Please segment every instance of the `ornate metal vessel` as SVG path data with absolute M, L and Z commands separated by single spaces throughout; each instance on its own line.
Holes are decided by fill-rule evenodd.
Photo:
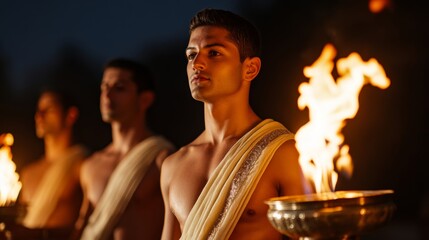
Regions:
M 354 239 L 361 235 L 380 227 L 389 221 L 392 217 L 396 207 L 393 201 L 393 190 L 376 190 L 374 191 L 343 191 L 320 193 L 304 195 L 288 196 L 273 198 L 266 201 L 269 206 L 267 216 L 273 227 L 283 234 L 295 239 L 307 240 L 314 239 Z
M 0 206 L 0 223 L 18 223 L 22 220 L 25 215 L 27 211 L 27 209 L 25 205 L 19 204 L 13 204 L 15 205 L 5 206 Z

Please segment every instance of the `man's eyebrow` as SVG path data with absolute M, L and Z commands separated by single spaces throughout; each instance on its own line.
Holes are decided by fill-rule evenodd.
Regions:
M 209 44 L 204 47 L 206 48 L 213 47 L 217 47 L 217 46 L 221 47 L 225 47 L 225 45 L 224 44 L 216 43 L 212 43 L 214 44 Z
M 194 47 L 188 47 L 184 50 L 188 51 L 189 50 L 193 50 L 197 48 Z
M 203 48 L 218 47 L 225 47 L 225 45 L 220 43 L 212 43 L 214 44 L 209 44 L 204 46 Z M 191 50 L 193 50 L 197 48 L 195 47 L 188 47 L 187 46 L 186 51 Z

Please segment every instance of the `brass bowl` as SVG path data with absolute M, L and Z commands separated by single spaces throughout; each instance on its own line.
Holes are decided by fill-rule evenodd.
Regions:
M 373 191 L 342 191 L 280 197 L 268 199 L 265 203 L 269 205 L 269 209 L 267 215 L 269 220 L 273 227 L 281 233 L 295 239 L 350 239 L 380 227 L 391 219 L 396 208 L 393 202 L 393 190 L 377 190 Z
M 20 223 L 22 219 L 23 219 L 27 212 L 27 209 L 25 205 L 19 204 L 13 204 L 15 205 L 5 206 L 0 206 L 0 223 Z

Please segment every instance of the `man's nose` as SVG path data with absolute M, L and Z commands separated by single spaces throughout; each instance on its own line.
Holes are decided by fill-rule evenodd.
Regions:
M 205 68 L 206 64 L 204 59 L 201 55 L 197 54 L 194 59 L 192 65 L 193 69 L 196 70 L 203 70 Z
M 103 89 L 101 93 L 102 97 L 106 98 L 111 99 L 114 91 L 113 90 L 113 89 L 109 87 L 105 87 L 107 88 Z
M 43 118 L 45 116 L 46 112 L 47 111 L 41 110 L 36 110 L 35 114 L 35 118 Z

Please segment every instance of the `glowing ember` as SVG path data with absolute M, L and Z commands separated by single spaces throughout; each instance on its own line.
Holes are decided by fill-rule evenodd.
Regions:
M 12 156 L 10 146 L 13 145 L 14 139 L 12 134 L 8 133 L 0 135 L 0 147 L 1 145 L 0 152 L 0 206 L 6 206 L 11 204 L 15 202 L 21 189 L 21 182 L 19 182 L 19 175 L 15 172 L 16 168 L 15 164 L 12 160 Z
M 390 6 L 391 5 L 390 0 L 369 0 L 368 4 L 369 10 L 373 13 L 379 13 Z
M 346 58 L 339 59 L 336 66 L 339 77 L 336 82 L 331 74 L 334 67 L 335 48 L 328 43 L 324 48 L 319 58 L 310 66 L 304 68 L 304 75 L 310 79 L 308 83 L 302 83 L 299 87 L 300 96 L 298 100 L 298 107 L 302 110 L 307 106 L 309 110 L 309 121 L 296 132 L 296 145 L 300 155 L 300 163 L 306 176 L 314 185 L 316 192 L 329 192 L 334 191 L 338 176 L 336 170 L 351 176 L 353 167 L 348 145 L 343 144 L 344 138 L 340 131 L 345 125 L 345 119 L 352 119 L 358 111 L 358 95 L 364 84 L 369 83 L 380 88 L 385 89 L 390 85 L 390 81 L 386 76 L 382 66 L 374 59 L 364 62 L 357 53 L 352 53 Z

